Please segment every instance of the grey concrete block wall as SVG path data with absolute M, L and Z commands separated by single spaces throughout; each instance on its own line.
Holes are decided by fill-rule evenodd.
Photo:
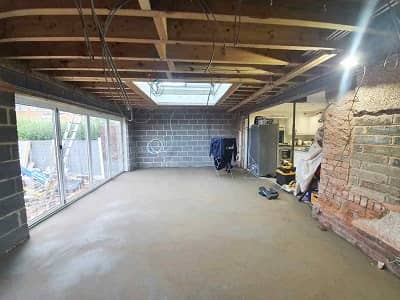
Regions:
M 18 148 L 18 143 L 15 110 L 15 98 L 13 92 L 8 92 L 0 91 L 0 254 L 8 251 L 28 239 L 29 235 L 24 199 L 23 189 L 20 171 Z
M 138 168 L 167 167 L 196 167 L 213 166 L 212 160 L 209 156 L 209 151 L 210 139 L 215 136 L 236 137 L 238 131 L 237 123 L 234 114 L 209 108 L 199 108 L 190 107 L 186 108 L 169 108 L 136 112 L 134 121 L 128 123 L 129 147 L 131 169 Z

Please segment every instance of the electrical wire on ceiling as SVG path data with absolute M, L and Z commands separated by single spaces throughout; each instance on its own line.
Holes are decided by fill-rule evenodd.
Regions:
M 75 5 L 78 11 L 84 35 L 85 43 L 87 49 L 88 55 L 92 61 L 94 58 L 92 46 L 90 42 L 90 39 L 88 34 L 86 21 L 83 13 L 82 6 L 82 0 L 74 0 Z
M 242 0 L 238 0 L 237 3 L 236 7 L 236 11 L 234 19 L 233 41 L 234 48 L 235 46 L 236 48 L 239 42 L 239 38 L 241 25 L 241 10 Z
M 199 0 L 199 4 L 204 13 L 209 24 L 213 22 L 214 26 L 211 32 L 212 48 L 212 52 L 210 56 L 209 62 L 203 72 L 210 74 L 210 88 L 207 99 L 205 111 L 204 116 L 206 122 L 207 134 L 209 138 L 211 137 L 210 132 L 210 123 L 208 118 L 209 110 L 209 103 L 210 97 L 214 87 L 214 81 L 210 69 L 212 66 L 215 54 L 215 45 L 216 35 L 219 30 L 219 24 L 214 13 L 212 11 L 206 1 L 207 0 Z M 225 50 L 226 45 L 225 38 L 223 32 L 222 31 L 223 44 Z M 213 18 L 211 19 L 209 15 Z
M 218 24 L 214 14 L 210 11 L 208 5 L 205 1 L 206 0 L 199 0 L 200 7 L 202 8 L 208 22 L 209 23 L 211 23 L 211 18 L 210 20 L 209 14 L 211 14 L 214 19 L 215 25 L 216 26 L 218 26 Z M 212 31 L 211 29 L 212 48 L 212 52 L 210 57 L 209 62 L 206 68 L 205 67 L 205 72 L 208 72 L 213 62 L 215 54 L 215 44 L 216 28 L 214 27 Z
M 77 9 L 81 24 L 83 32 L 85 44 L 88 56 L 92 62 L 94 59 L 94 54 L 91 42 L 89 37 L 88 30 L 88 26 L 85 17 L 83 13 L 83 9 L 82 0 L 74 0 L 74 3 Z M 119 104 L 113 99 L 112 102 L 120 113 L 122 115 L 124 115 L 121 109 Z M 99 104 L 96 102 L 90 101 L 94 104 Z
M 132 107 L 125 89 L 125 85 L 118 71 L 118 69 L 115 63 L 110 49 L 106 41 L 106 37 L 111 23 L 118 10 L 122 8 L 122 7 L 127 4 L 132 0 L 126 0 L 117 2 L 109 12 L 105 20 L 103 26 L 101 23 L 96 13 L 96 10 L 94 0 L 90 0 L 91 9 L 92 17 L 98 33 L 102 51 L 103 70 L 106 84 L 114 100 L 114 91 L 110 87 L 108 83 L 111 78 L 111 83 L 118 92 L 118 96 L 122 101 L 130 112 L 130 116 L 127 121 L 132 121 L 133 117 Z M 117 105 L 121 113 L 123 114 L 118 104 Z
M 214 59 L 215 53 L 215 47 L 216 33 L 220 31 L 219 25 L 217 19 L 215 15 L 210 8 L 206 0 L 199 0 L 199 2 L 197 2 L 205 15 L 208 23 L 210 24 L 212 21 L 214 25 L 212 30 L 211 31 L 212 48 L 212 52 L 210 56 L 209 62 L 207 66 L 204 71 L 205 72 L 209 72 L 209 68 L 210 69 Z M 223 39 L 223 44 L 224 50 L 226 47 L 225 37 L 223 33 L 223 31 L 221 35 Z
M 83 13 L 82 4 L 82 0 L 74 0 L 74 2 L 79 14 L 82 27 L 86 46 L 88 54 L 91 60 L 94 60 L 94 56 L 92 47 L 88 33 L 86 20 Z M 111 100 L 120 112 L 122 116 L 124 114 L 121 110 L 120 106 L 116 103 L 115 99 Z M 113 96 L 113 92 L 111 92 L 112 97 Z
M 117 67 L 114 63 L 112 55 L 110 50 L 106 41 L 106 36 L 110 25 L 115 13 L 119 8 L 121 4 L 129 1 L 125 1 L 117 5 L 111 10 L 110 10 L 109 14 L 106 19 L 103 28 L 101 25 L 95 10 L 94 0 L 91 0 L 91 9 L 94 22 L 98 31 L 99 36 L 102 47 L 103 59 L 105 70 L 105 76 L 106 80 L 109 78 L 114 79 L 116 83 L 119 87 L 119 91 L 122 95 L 126 95 L 125 87 L 119 75 Z
M 215 95 L 215 85 L 212 81 L 210 84 L 210 87 L 207 99 L 206 105 L 207 107 L 209 106 L 209 102 L 211 95 Z

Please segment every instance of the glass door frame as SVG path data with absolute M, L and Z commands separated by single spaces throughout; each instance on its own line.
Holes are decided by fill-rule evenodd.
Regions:
M 92 109 L 88 109 L 44 98 L 40 98 L 22 93 L 16 93 L 16 104 L 29 106 L 52 110 L 54 135 L 56 167 L 58 180 L 58 187 L 60 195 L 60 204 L 43 215 L 36 218 L 29 224 L 29 228 L 33 227 L 90 193 L 127 170 L 126 144 L 127 145 L 125 130 L 123 130 L 126 119 L 115 115 L 100 112 Z M 89 183 L 90 185 L 88 190 L 74 197 L 67 202 L 64 183 L 64 170 L 61 128 L 60 117 L 60 111 L 79 114 L 85 117 L 84 124 L 86 131 L 86 138 L 88 153 Z M 109 125 L 109 120 L 119 121 L 121 125 L 121 143 L 123 166 L 123 170 L 113 175 L 110 170 L 111 162 L 110 154 L 108 155 L 107 162 L 108 166 L 107 171 L 106 178 L 101 182 L 94 184 L 92 167 L 93 163 L 91 154 L 90 117 L 102 118 L 106 120 L 106 135 L 107 137 L 106 150 L 109 154 L 110 145 L 109 134 L 110 130 Z
M 111 178 L 110 167 L 110 161 L 109 148 L 110 150 L 109 143 L 109 119 L 103 116 L 93 115 L 88 115 L 89 122 L 90 124 L 90 118 L 93 117 L 103 119 L 106 121 L 105 132 L 106 139 L 105 148 L 107 158 L 106 163 L 105 169 L 107 170 L 104 175 L 105 175 L 105 179 L 96 183 L 93 176 L 90 182 L 92 185 L 97 186 L 101 185 L 105 182 L 106 182 Z M 90 151 L 90 159 L 92 162 L 92 154 Z M 92 167 L 92 163 L 91 161 L 90 167 L 93 173 Z M 91 138 L 90 134 L 88 138 Z M 119 173 L 114 176 L 121 174 Z M 89 142 L 90 144 L 90 139 Z M 101 150 L 100 148 L 99 151 Z
M 107 119 L 107 129 L 108 147 L 109 155 L 110 153 L 111 148 L 110 137 L 110 121 L 116 121 L 118 122 L 120 127 L 119 129 L 121 141 L 121 144 L 119 148 L 119 158 L 120 156 L 122 160 L 122 172 L 126 171 L 125 156 L 125 147 L 124 130 L 122 122 L 115 120 L 111 119 Z M 111 156 L 110 154 L 108 159 L 109 167 L 109 172 L 108 172 L 110 177 L 113 176 L 112 169 L 112 161 Z M 121 171 L 116 173 L 118 175 Z

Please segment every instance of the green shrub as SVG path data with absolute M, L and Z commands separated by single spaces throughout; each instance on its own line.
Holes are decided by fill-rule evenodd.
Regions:
M 54 129 L 52 119 L 34 120 L 27 118 L 21 117 L 17 117 L 17 122 L 18 136 L 19 140 L 50 140 L 54 138 Z M 91 139 L 97 139 L 100 135 L 100 125 L 97 119 L 91 122 Z M 86 123 L 82 122 L 79 127 L 76 137 L 77 140 L 85 140 L 86 138 L 85 129 Z M 61 122 L 61 136 L 64 133 L 67 126 L 67 122 Z

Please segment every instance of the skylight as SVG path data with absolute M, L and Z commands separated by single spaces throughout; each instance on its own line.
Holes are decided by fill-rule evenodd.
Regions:
M 133 83 L 157 104 L 160 105 L 197 105 L 210 106 L 215 105 L 231 86 L 229 83 L 199 83 L 177 82 L 169 82 L 165 81 L 161 82 L 146 82 L 134 81 Z

